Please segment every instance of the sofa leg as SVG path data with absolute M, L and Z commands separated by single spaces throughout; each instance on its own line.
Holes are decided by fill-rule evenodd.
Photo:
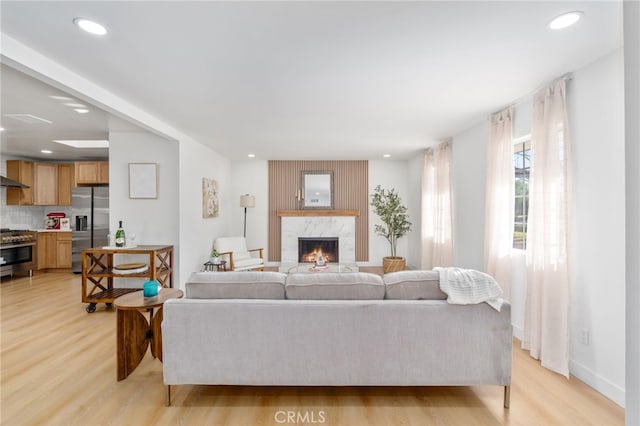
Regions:
M 510 386 L 504 386 L 504 408 L 509 409 L 510 407 Z
M 167 407 L 171 406 L 171 385 L 167 385 L 166 388 L 166 400 L 165 404 Z

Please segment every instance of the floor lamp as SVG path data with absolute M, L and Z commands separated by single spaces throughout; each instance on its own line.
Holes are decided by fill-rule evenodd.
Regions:
M 240 197 L 240 206 L 244 208 L 244 236 L 246 239 L 246 224 L 247 208 L 254 208 L 255 206 L 255 196 L 249 195 L 250 194 L 245 194 Z

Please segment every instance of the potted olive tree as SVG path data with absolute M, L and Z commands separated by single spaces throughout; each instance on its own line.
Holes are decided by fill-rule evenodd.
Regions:
M 408 233 L 411 227 L 411 222 L 408 221 L 407 208 L 402 203 L 401 199 L 397 192 L 393 189 L 387 191 L 378 184 L 371 195 L 371 200 L 370 204 L 383 223 L 383 225 L 375 224 L 375 230 L 376 234 L 386 238 L 390 244 L 391 250 L 391 256 L 383 257 L 383 269 L 384 273 L 402 270 L 405 268 L 406 262 L 404 258 L 396 255 L 397 240 Z

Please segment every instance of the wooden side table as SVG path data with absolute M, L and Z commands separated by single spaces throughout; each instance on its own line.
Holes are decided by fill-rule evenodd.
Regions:
M 182 290 L 171 288 L 161 288 L 157 296 L 144 298 L 142 290 L 126 294 L 115 299 L 114 304 L 117 310 L 117 380 L 121 381 L 134 371 L 143 358 L 150 343 L 152 355 L 162 361 L 162 341 L 161 326 L 163 315 L 162 308 L 165 301 L 174 298 L 181 298 L 183 294 Z M 143 311 L 149 311 L 149 321 L 144 314 Z M 154 308 L 157 310 L 154 316 Z
M 173 288 L 173 245 L 140 245 L 140 246 L 120 248 L 94 248 L 83 250 L 81 254 L 82 262 L 82 303 L 89 303 L 86 309 L 89 314 L 95 312 L 97 303 L 106 303 L 109 307 L 115 299 L 127 293 L 136 292 L 138 288 L 114 288 L 114 278 L 145 278 L 149 280 L 156 280 L 165 288 Z M 148 256 L 148 263 L 149 269 L 145 272 L 130 274 L 124 274 L 114 269 L 114 256 L 120 254 L 132 254 Z

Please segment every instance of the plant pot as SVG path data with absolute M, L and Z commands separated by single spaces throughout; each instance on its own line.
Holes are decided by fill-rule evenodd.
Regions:
M 383 257 L 383 271 L 384 273 L 400 271 L 405 269 L 406 263 L 405 258 L 396 256 L 390 256 L 388 257 Z

